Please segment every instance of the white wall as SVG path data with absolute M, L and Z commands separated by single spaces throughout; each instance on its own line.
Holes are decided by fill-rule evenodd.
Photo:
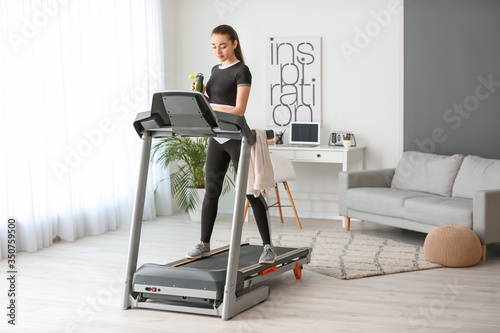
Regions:
M 234 27 L 238 32 L 246 62 L 253 74 L 253 84 L 246 115 L 251 127 L 258 128 L 266 127 L 265 118 L 265 45 L 268 37 L 320 36 L 322 40 L 322 142 L 326 144 L 332 130 L 350 130 L 355 133 L 358 144 L 366 145 L 366 165 L 368 169 L 396 166 L 402 149 L 402 14 L 402 0 L 285 0 L 181 0 L 167 0 L 170 10 L 175 10 L 175 25 L 166 23 L 167 49 L 172 58 L 166 60 L 174 78 L 167 87 L 174 89 L 189 89 L 191 82 L 187 74 L 203 72 L 208 79 L 211 69 L 216 62 L 210 46 L 210 32 L 218 24 L 228 24 Z M 337 216 L 337 174 L 341 168 L 330 165 L 295 164 L 299 180 L 289 183 L 301 216 L 332 217 Z M 232 203 L 231 197 L 222 199 L 220 210 L 230 212 Z M 287 215 L 294 216 L 290 209 L 284 209 Z M 170 11 L 167 18 L 173 18 Z
M 166 89 L 173 89 L 177 86 L 176 79 L 176 64 L 178 55 L 174 46 L 177 42 L 178 36 L 175 32 L 177 29 L 177 5 L 178 1 L 174 0 L 167 0 L 162 3 L 164 35 L 165 72 L 166 71 L 164 76 L 166 81 Z

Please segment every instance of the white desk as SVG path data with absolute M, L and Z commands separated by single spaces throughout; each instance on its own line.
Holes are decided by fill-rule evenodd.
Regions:
M 272 153 L 289 159 L 293 162 L 324 163 L 329 163 L 342 164 L 342 171 L 352 170 L 355 168 L 363 170 L 365 166 L 364 157 L 365 147 L 363 146 L 352 147 L 348 149 L 340 147 L 324 145 L 313 147 L 287 146 L 286 145 L 270 145 L 268 150 Z
M 342 171 L 355 170 L 364 170 L 365 166 L 364 157 L 365 147 L 363 146 L 352 147 L 348 149 L 342 147 L 323 145 L 315 147 L 304 147 L 281 145 L 270 145 L 268 150 L 272 153 L 289 159 L 293 162 L 308 163 L 323 163 L 342 164 Z M 345 228 L 345 222 L 343 219 L 342 224 Z

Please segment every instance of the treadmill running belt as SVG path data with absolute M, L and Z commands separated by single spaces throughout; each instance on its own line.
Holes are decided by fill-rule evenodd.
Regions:
M 217 252 L 217 250 L 225 249 L 227 248 L 227 250 L 219 252 L 209 257 L 195 260 L 188 260 L 178 261 L 170 264 L 170 266 L 180 267 L 179 266 L 192 268 L 216 270 L 221 269 L 226 269 L 228 261 L 229 251 L 229 247 L 225 247 L 212 251 Z M 238 268 L 240 270 L 247 267 L 256 265 L 263 250 L 263 246 L 251 245 L 242 245 L 240 251 L 239 263 Z M 297 248 L 274 247 L 279 259 L 279 256 L 292 251 L 297 250 Z

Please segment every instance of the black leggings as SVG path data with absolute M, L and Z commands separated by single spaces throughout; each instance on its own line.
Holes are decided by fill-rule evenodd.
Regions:
M 213 137 L 209 143 L 207 151 L 206 167 L 205 194 L 202 207 L 201 222 L 201 242 L 209 243 L 214 226 L 217 214 L 219 197 L 222 191 L 224 178 L 228 169 L 231 159 L 236 170 L 238 169 L 238 165 L 241 146 L 241 141 L 237 140 L 230 140 L 220 145 Z M 270 228 L 268 216 L 268 207 L 262 195 L 256 198 L 252 195 L 246 195 L 251 205 L 262 240 L 264 245 L 271 243 L 270 234 Z

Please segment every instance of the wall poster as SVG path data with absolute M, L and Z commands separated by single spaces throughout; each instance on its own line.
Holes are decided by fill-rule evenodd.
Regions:
M 270 37 L 267 42 L 266 49 L 266 69 L 267 73 L 266 84 L 266 113 L 268 126 L 287 126 L 291 121 L 310 122 L 321 122 L 321 37 Z

